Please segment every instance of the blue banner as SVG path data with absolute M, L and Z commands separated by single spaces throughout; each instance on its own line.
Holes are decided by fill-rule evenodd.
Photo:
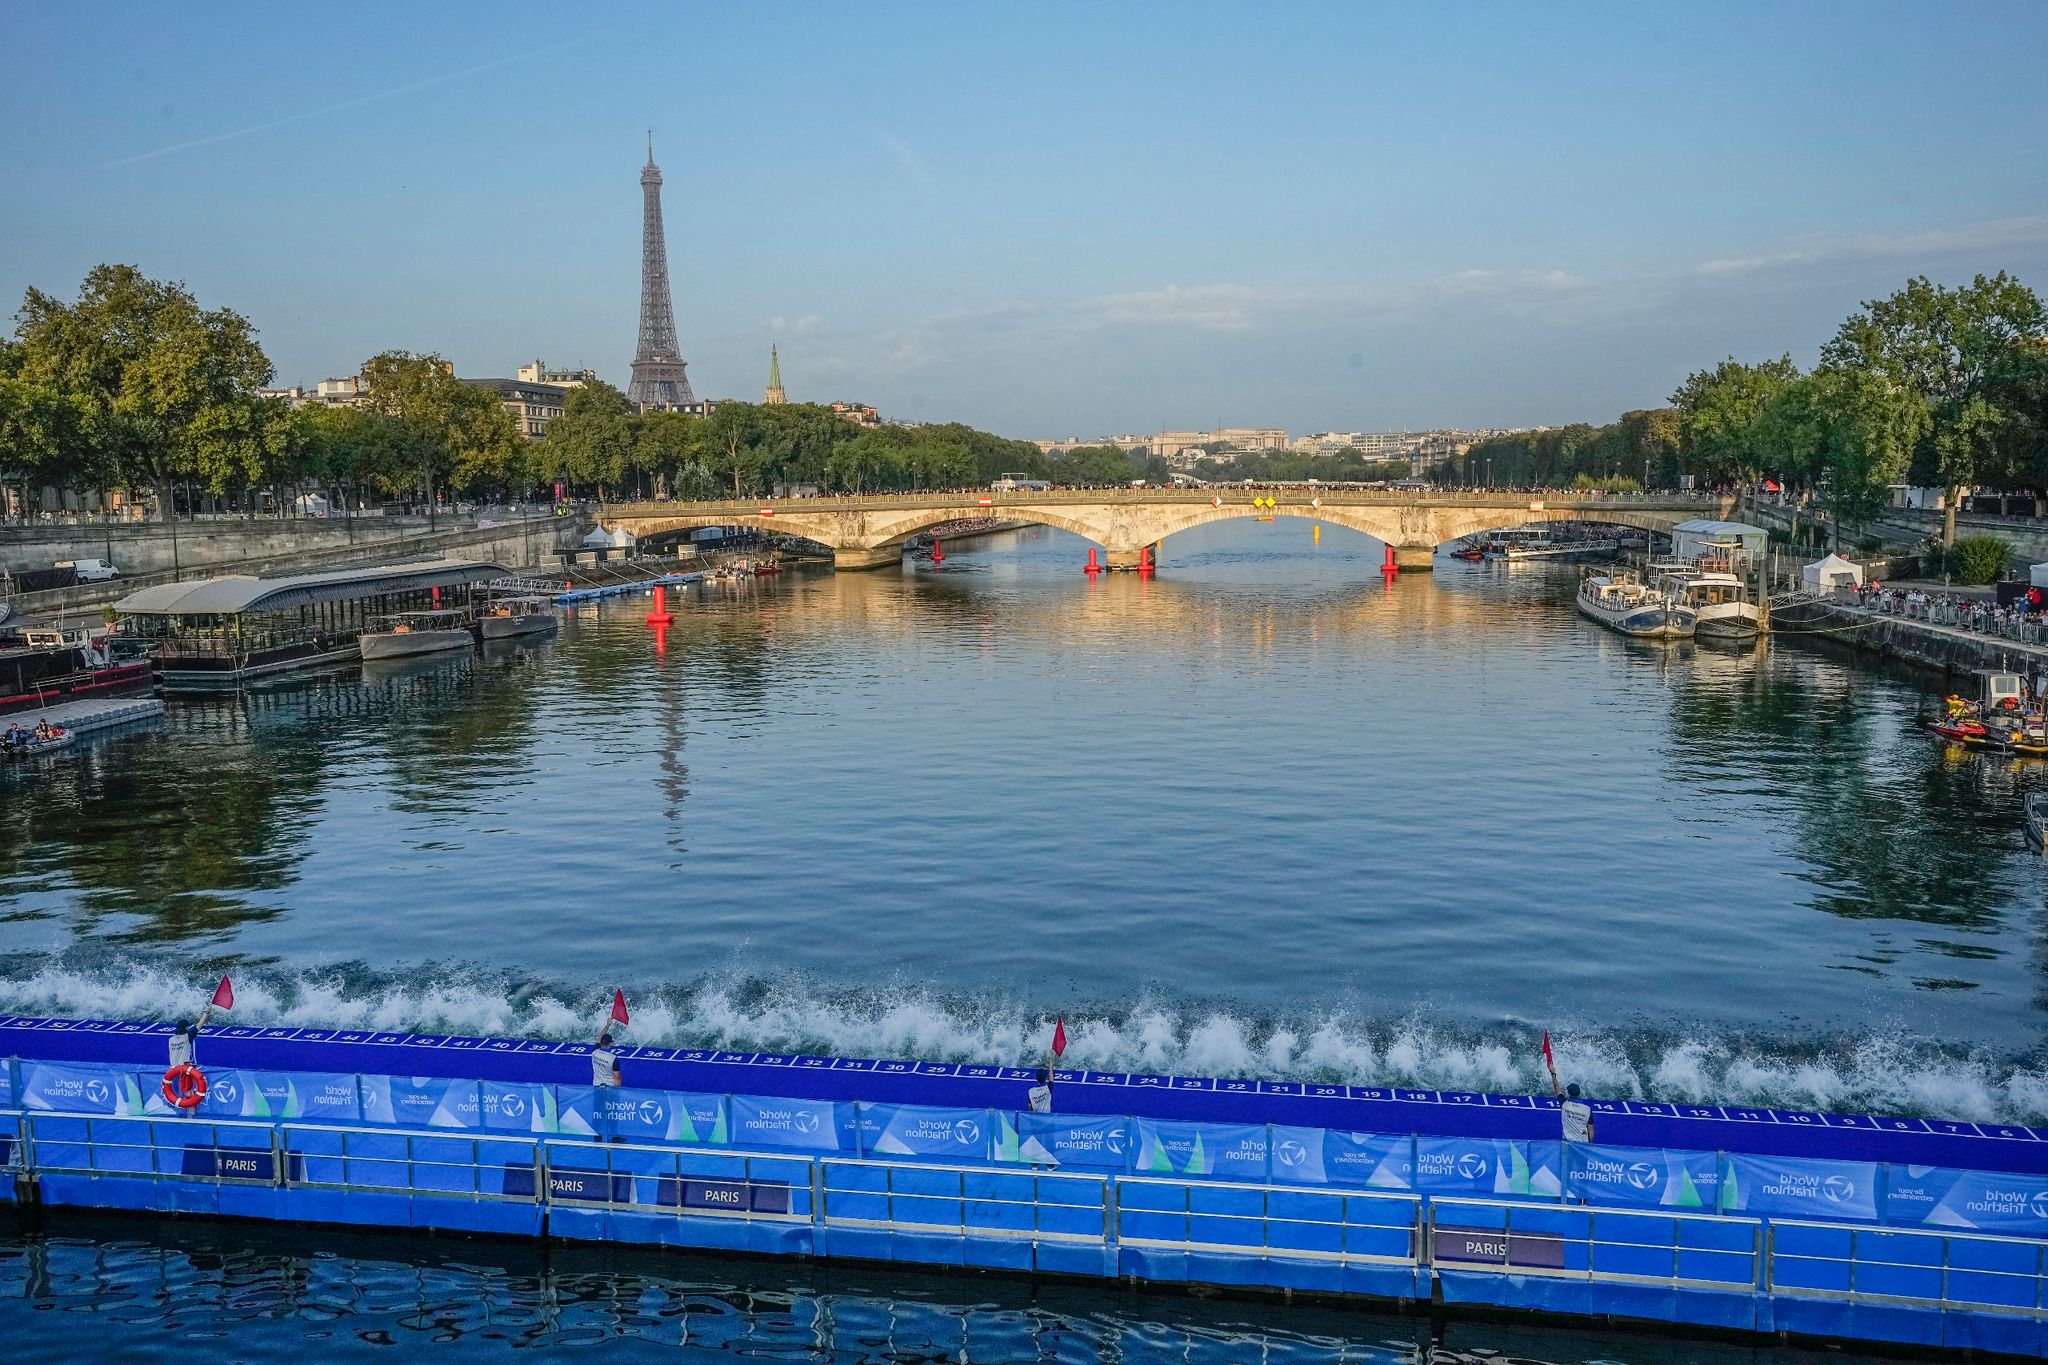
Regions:
M 999 1153 L 999 1159 L 1076 1169 L 1125 1171 L 1131 1142 L 1127 1121 L 1121 1116 L 1075 1116 L 1022 1112 L 1015 1115 L 1016 1154 Z
M 1129 1169 L 1134 1174 L 1182 1174 L 1264 1182 L 1267 1177 L 1267 1127 L 1262 1125 L 1169 1121 L 1140 1118 L 1131 1121 L 1135 1142 Z
M 1728 1153 L 1720 1199 L 1721 1211 L 1826 1221 L 1877 1221 L 1879 1165 L 1874 1163 Z
M 1894 1164 L 1888 1167 L 1885 1196 L 1886 1221 L 1892 1224 L 1974 1230 L 2035 1240 L 2048 1240 L 2048 1176 L 1924 1167 Z
M 112 1115 L 140 1116 L 145 1110 L 146 1094 L 142 1075 L 121 1068 L 84 1064 L 67 1064 L 24 1060 L 20 1062 L 21 1083 L 20 1106 L 26 1109 Z
M 1403 1191 L 1413 1189 L 1413 1140 L 1405 1135 L 1386 1135 L 1277 1125 L 1272 1128 L 1271 1170 L 1274 1181 L 1317 1185 L 1352 1185 Z
M 1422 1137 L 1415 1140 L 1414 1189 L 1424 1193 L 1451 1195 L 1507 1195 L 1554 1198 L 1561 1193 L 1561 1142 L 1494 1139 Z
M 596 1090 L 591 1087 L 554 1086 L 550 1088 L 545 1115 L 546 1131 L 568 1135 L 595 1136 L 597 1132 Z
M 415 1128 L 446 1128 L 476 1131 L 482 1129 L 478 1081 L 432 1077 L 364 1076 L 360 1077 L 363 1117 L 365 1122 Z
M 1574 1143 L 1566 1145 L 1565 1192 L 1572 1198 L 1589 1203 L 1615 1207 L 1717 1209 L 1721 1182 L 1719 1154 L 1677 1150 L 1636 1148 Z
M 988 1162 L 999 1134 L 989 1110 L 864 1103 L 858 1106 L 860 1150 L 865 1156 L 914 1157 L 973 1163 Z
M 729 1096 L 730 1125 L 733 1146 L 821 1152 L 833 1152 L 852 1149 L 853 1106 L 819 1100 Z
M 292 1119 L 326 1123 L 356 1123 L 362 1120 L 357 1078 L 354 1074 L 221 1069 L 204 1071 L 209 1084 L 207 1097 L 193 1112 L 211 1118 Z M 162 1098 L 160 1091 L 147 1105 L 151 1113 L 178 1112 Z
M 635 1142 L 671 1142 L 722 1146 L 729 1140 L 724 1096 L 632 1088 L 602 1088 L 594 1093 L 599 1128 L 605 1135 Z

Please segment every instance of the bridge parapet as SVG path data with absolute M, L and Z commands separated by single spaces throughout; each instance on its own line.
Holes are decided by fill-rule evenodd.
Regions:
M 1403 567 L 1426 568 L 1437 546 L 1474 533 L 1544 521 L 1591 521 L 1665 532 L 1687 518 L 1725 516 L 1732 501 L 1710 495 L 1512 494 L 1490 491 L 1402 493 L 1303 486 L 1237 487 L 1202 489 L 1076 489 L 1041 492 L 962 491 L 943 493 L 840 495 L 787 499 L 619 504 L 601 510 L 600 523 L 645 537 L 705 526 L 742 525 L 804 537 L 832 549 L 839 567 L 873 567 L 893 562 L 890 549 L 931 526 L 968 516 L 998 516 L 1066 529 L 1101 546 L 1114 562 L 1134 562 L 1138 551 L 1182 530 L 1216 520 L 1280 516 L 1309 518 L 1355 529 L 1393 547 Z

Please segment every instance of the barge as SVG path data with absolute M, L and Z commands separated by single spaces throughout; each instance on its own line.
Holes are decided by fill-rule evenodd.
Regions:
M 54 1204 L 673 1246 L 1433 1303 L 1675 1324 L 1762 1335 L 2048 1356 L 2048 1131 L 2017 1125 L 1708 1105 L 1595 1101 L 1598 1144 L 1563 1144 L 1555 1098 L 1073 1071 L 1053 1072 L 1053 1112 L 1032 1112 L 1027 1095 L 1040 1073 L 1004 1067 L 637 1047 L 618 1050 L 627 1087 L 592 1089 L 586 1043 L 245 1026 L 206 1031 L 197 1046 L 211 1088 L 187 1115 L 171 1110 L 159 1090 L 170 1028 L 141 1022 L 0 1017 L 0 1157 L 22 1196 Z
M 353 662 L 361 656 L 361 638 L 381 620 L 399 613 L 468 605 L 485 583 L 506 574 L 500 565 L 481 561 L 435 560 L 363 567 L 267 579 L 239 576 L 151 586 L 117 602 L 117 650 L 151 655 L 163 687 L 171 692 L 232 689 L 265 677 Z

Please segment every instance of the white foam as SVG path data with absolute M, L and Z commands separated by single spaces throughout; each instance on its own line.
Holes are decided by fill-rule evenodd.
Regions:
M 1560 1075 L 1601 1096 L 2035 1123 L 2048 1121 L 2048 1071 L 2039 1058 L 2003 1058 L 1939 1045 L 1899 1028 L 1817 1045 L 1736 1043 L 1702 1031 L 1656 1036 L 1591 1028 L 1558 1028 L 1552 1034 Z M 1423 1013 L 1385 1022 L 1336 1013 L 1300 1020 L 1264 1020 L 1231 1011 L 1194 1011 L 1142 999 L 1121 1012 L 1068 1016 L 1066 1065 L 1082 1069 L 1277 1079 L 1519 1093 L 1548 1089 L 1533 1033 L 1513 1025 L 1485 1031 Z M 985 1000 L 957 1000 L 914 989 L 837 994 L 801 981 L 710 980 L 685 989 L 628 990 L 635 1016 L 626 1041 L 658 1045 L 1041 1065 L 1054 1021 L 1033 1009 Z M 295 974 L 237 970 L 234 1023 L 576 1039 L 591 1035 L 605 1015 L 610 987 L 579 989 L 453 971 L 391 979 L 339 969 Z M 143 964 L 88 968 L 53 959 L 0 982 L 0 1012 L 128 1019 L 188 1019 L 211 992 L 214 973 Z

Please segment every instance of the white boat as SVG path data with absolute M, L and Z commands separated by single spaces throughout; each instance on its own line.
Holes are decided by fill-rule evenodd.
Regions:
M 1692 608 L 1695 614 L 1695 634 L 1701 638 L 1731 640 L 1752 639 L 1759 633 L 1760 615 L 1756 604 L 1749 600 L 1746 585 L 1739 576 L 1725 572 L 1706 571 L 1671 577 L 1664 589 L 1668 596 Z
M 548 598 L 536 594 L 497 598 L 489 602 L 478 619 L 479 634 L 485 640 L 554 633 L 558 627 L 558 619 Z
M 466 614 L 460 610 L 445 609 L 396 613 L 381 619 L 376 629 L 364 632 L 360 637 L 361 657 L 365 662 L 414 656 L 469 647 L 475 642 Z
M 1636 638 L 1689 638 L 1694 634 L 1695 618 L 1692 608 L 1671 601 L 1663 592 L 1645 585 L 1626 572 L 1589 576 L 1581 581 L 1576 602 L 1581 613 L 1618 632 Z
M 2048 791 L 2036 791 L 2028 794 L 2024 803 L 2024 818 L 2027 837 L 2031 845 L 2048 854 Z

